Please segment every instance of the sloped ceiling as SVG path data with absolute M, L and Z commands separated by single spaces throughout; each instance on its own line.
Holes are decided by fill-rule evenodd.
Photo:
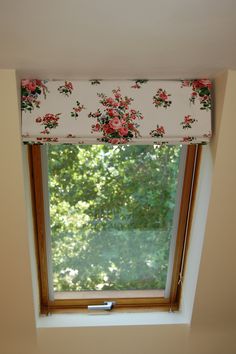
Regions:
M 74 79 L 113 78 L 123 79 L 127 78 L 168 79 L 199 77 L 212 77 L 227 68 L 236 69 L 236 0 L 161 0 L 37 0 L 0 0 L 0 68 L 17 68 L 21 77 L 62 78 Z

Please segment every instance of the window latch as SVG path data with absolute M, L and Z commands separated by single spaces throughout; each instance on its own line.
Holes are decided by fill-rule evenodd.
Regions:
M 104 304 L 98 305 L 90 305 L 88 306 L 88 310 L 99 310 L 97 311 L 101 310 L 110 311 L 113 307 L 115 303 L 116 302 L 109 301 L 111 302 L 104 302 Z

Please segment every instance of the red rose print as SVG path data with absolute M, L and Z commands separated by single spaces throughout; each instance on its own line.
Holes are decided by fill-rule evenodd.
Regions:
M 171 100 L 168 100 L 171 95 L 169 94 L 167 94 L 166 90 L 164 90 L 160 88 L 157 92 L 155 96 L 153 96 L 153 104 L 154 104 L 156 108 L 162 107 L 166 108 L 171 106 L 172 102 Z
M 71 117 L 77 118 L 78 117 L 80 112 L 85 109 L 84 105 L 81 105 L 79 101 L 77 99 L 76 104 L 78 106 L 74 107 L 73 106 L 73 111 L 71 113 Z
M 119 118 L 117 117 L 115 118 L 113 118 L 109 123 L 110 127 L 114 129 L 115 130 L 117 130 L 121 128 L 122 126 L 122 124 Z
M 31 81 L 30 81 L 26 87 L 29 91 L 34 92 L 36 88 L 37 87 L 35 82 Z
M 96 123 L 98 124 L 92 125 L 93 132 L 94 131 L 99 131 L 100 129 L 100 124 Z
M 113 144 L 121 144 L 126 143 L 131 140 L 131 139 L 140 135 L 138 129 L 139 126 L 137 122 L 133 123 L 134 119 L 136 121 L 143 118 L 142 114 L 138 111 L 134 109 L 129 108 L 133 99 L 128 97 L 127 96 L 123 97 L 119 88 L 112 91 L 114 97 L 107 97 L 104 93 L 99 93 L 98 96 L 103 107 L 103 112 L 99 109 L 93 113 L 89 113 L 88 117 L 96 119 L 96 124 L 92 124 L 92 132 L 98 132 L 102 133 L 102 137 L 97 140 Z
M 212 84 L 210 80 L 206 79 L 201 79 L 203 80 L 186 80 L 182 81 L 182 83 L 181 87 L 191 87 L 192 89 L 193 90 L 189 99 L 190 103 L 194 104 L 197 96 L 199 100 L 201 105 L 201 110 L 211 110 L 211 94 Z
M 30 112 L 35 108 L 39 108 L 40 106 L 40 102 L 38 98 L 43 92 L 44 98 L 46 98 L 46 94 L 48 91 L 47 87 L 45 85 L 46 81 L 36 80 L 22 80 L 21 83 L 21 110 L 25 112 L 29 111 Z
M 59 113 L 55 115 L 51 113 L 47 113 L 45 116 L 36 118 L 36 122 L 39 123 L 44 126 L 44 130 L 40 132 L 43 134 L 48 134 L 50 133 L 50 129 L 54 129 L 58 126 L 59 122 L 58 122 L 60 117 L 59 117 L 61 113 Z
M 127 127 L 121 127 L 119 130 L 119 132 L 120 136 L 124 136 L 128 135 L 128 131 L 129 131 Z
M 180 123 L 182 125 L 183 129 L 187 129 L 192 128 L 192 124 L 196 122 L 197 122 L 197 120 L 193 118 L 189 115 L 188 115 L 184 117 L 184 121 Z
M 166 132 L 165 131 L 164 127 L 162 126 L 157 125 L 157 128 L 156 129 L 151 131 L 150 134 L 152 137 L 157 137 L 157 138 L 161 137 L 162 138 Z
M 71 82 L 69 81 L 65 81 L 64 85 L 59 86 L 58 90 L 59 92 L 60 93 L 68 97 L 70 96 L 68 95 L 71 95 L 73 90 L 73 86 Z

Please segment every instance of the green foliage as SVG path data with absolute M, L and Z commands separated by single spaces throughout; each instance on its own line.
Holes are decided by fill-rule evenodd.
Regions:
M 180 147 L 139 145 L 126 146 L 90 145 L 50 145 L 48 149 L 51 230 L 52 246 L 53 278 L 55 291 L 151 289 L 164 289 L 167 275 L 170 239 L 172 234 L 173 217 L 175 205 Z

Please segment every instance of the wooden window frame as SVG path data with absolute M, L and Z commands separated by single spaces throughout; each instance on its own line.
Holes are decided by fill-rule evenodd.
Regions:
M 39 145 L 29 145 L 28 150 L 30 176 L 34 223 L 36 252 L 40 300 L 40 314 L 46 314 L 60 312 L 84 311 L 88 305 L 92 305 L 101 304 L 105 301 L 115 301 L 115 311 L 124 309 L 127 310 L 149 309 L 168 310 L 178 311 L 181 297 L 182 278 L 184 273 L 184 268 L 189 237 L 198 175 L 199 169 L 201 150 L 201 146 L 193 145 L 188 146 L 187 151 L 180 208 L 177 234 L 173 268 L 170 294 L 169 298 L 144 296 L 144 291 L 140 292 L 139 296 L 134 297 L 132 291 L 124 291 L 125 297 L 120 293 L 118 297 L 115 297 L 116 292 L 109 291 L 110 297 L 104 297 L 100 296 L 87 298 L 76 298 L 76 291 L 71 297 L 65 294 L 64 298 L 51 300 L 49 294 L 49 284 L 47 260 L 46 235 L 43 190 L 42 167 L 41 150 Z

